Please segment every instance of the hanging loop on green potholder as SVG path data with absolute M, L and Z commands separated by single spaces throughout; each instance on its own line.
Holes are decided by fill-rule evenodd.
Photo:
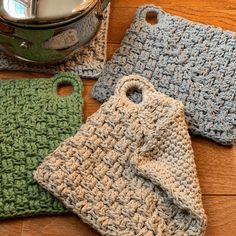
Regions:
M 74 75 L 71 73 L 59 73 L 61 74 L 57 74 L 54 78 L 54 82 L 52 88 L 53 94 L 58 96 L 58 90 L 60 86 L 69 86 L 71 87 L 71 91 L 68 95 L 72 96 L 77 95 L 83 96 L 82 95 L 82 88 L 81 83 L 78 83 L 77 75 L 75 73 L 74 76 L 69 76 L 68 78 L 68 74 L 70 75 Z

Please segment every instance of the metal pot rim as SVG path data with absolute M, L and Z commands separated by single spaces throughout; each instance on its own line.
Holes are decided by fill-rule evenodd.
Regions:
M 10 16 L 4 11 L 2 2 L 5 0 L 0 0 L 0 21 L 13 26 L 24 28 L 34 28 L 38 29 L 51 28 L 59 27 L 63 25 L 71 23 L 78 20 L 91 11 L 96 7 L 99 1 L 97 0 L 91 0 L 90 3 L 86 8 L 82 10 L 72 14 L 68 14 L 64 16 L 56 18 L 52 20 L 48 17 L 39 19 L 35 18 L 29 19 L 23 19 L 19 20 L 14 18 Z

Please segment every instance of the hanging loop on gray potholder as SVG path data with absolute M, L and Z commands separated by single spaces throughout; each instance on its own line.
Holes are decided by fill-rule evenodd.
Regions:
M 225 145 L 232 145 L 236 139 L 236 44 L 235 33 L 211 26 L 193 22 L 177 16 L 173 16 L 165 12 L 161 9 L 152 5 L 146 5 L 139 8 L 129 29 L 128 29 L 120 47 L 116 52 L 113 57 L 106 65 L 98 81 L 94 87 L 92 93 L 93 97 L 102 102 L 107 100 L 114 92 L 115 87 L 120 78 L 125 75 L 134 74 L 139 74 L 147 78 L 154 86 L 157 90 L 183 102 L 186 111 L 186 115 L 189 121 L 190 129 L 194 134 L 199 134 Z M 146 16 L 150 13 L 156 14 L 156 24 L 152 24 L 148 22 Z M 134 99 L 139 99 L 135 94 Z

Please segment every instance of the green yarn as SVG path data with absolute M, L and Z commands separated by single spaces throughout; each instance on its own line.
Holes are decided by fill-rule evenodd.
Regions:
M 0 80 L 0 219 L 20 216 L 24 216 L 40 214 L 53 214 L 62 213 L 67 211 L 61 203 L 44 190 L 33 180 L 32 173 L 47 155 L 51 152 L 64 140 L 77 132 L 82 123 L 82 109 L 83 105 L 82 92 L 82 84 L 77 75 L 69 73 L 62 73 L 50 79 L 31 79 L 9 80 Z M 61 96 L 57 95 L 57 86 L 62 83 L 71 84 L 74 89 L 71 95 L 65 96 Z

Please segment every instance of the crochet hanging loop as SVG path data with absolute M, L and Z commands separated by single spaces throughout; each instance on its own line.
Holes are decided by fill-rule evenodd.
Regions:
M 146 5 L 146 8 L 142 9 L 141 12 L 137 12 L 136 17 L 139 22 L 141 21 L 150 25 L 156 26 L 159 23 L 164 19 L 165 13 L 161 8 L 154 6 L 156 5 L 149 4 L 151 5 Z M 151 18 L 153 19 L 150 19 Z M 154 19 L 155 18 L 157 19 Z
M 134 104 L 128 96 L 129 92 L 135 92 L 141 93 L 142 97 L 142 101 L 139 103 L 137 104 L 141 105 L 146 102 L 149 101 L 151 94 L 155 93 L 155 89 L 153 85 L 149 83 L 148 83 L 140 76 L 136 75 L 132 75 L 130 76 L 126 76 L 117 84 L 115 94 L 118 95 L 128 102 Z

